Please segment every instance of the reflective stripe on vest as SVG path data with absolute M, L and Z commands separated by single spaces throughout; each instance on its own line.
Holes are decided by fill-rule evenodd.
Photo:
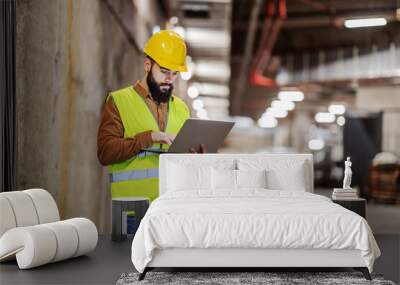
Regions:
M 159 153 L 157 153 L 149 151 L 143 151 L 139 153 L 135 156 L 140 158 L 148 156 L 159 155 Z
M 123 172 L 111 173 L 110 175 L 111 183 L 118 182 L 126 181 L 129 180 L 133 180 L 151 178 L 158 178 L 159 176 L 159 172 L 158 168 L 150 168 L 152 169 L 134 170 Z

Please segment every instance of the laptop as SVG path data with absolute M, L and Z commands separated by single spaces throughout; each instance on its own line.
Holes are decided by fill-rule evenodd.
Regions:
M 231 130 L 235 122 L 195 119 L 190 118 L 186 120 L 180 131 L 170 146 L 168 150 L 161 149 L 161 143 L 159 148 L 146 148 L 142 150 L 157 153 L 190 153 L 190 148 L 192 147 L 199 151 L 199 145 L 204 143 L 207 153 L 216 153 L 218 149 L 223 143 L 225 138 Z

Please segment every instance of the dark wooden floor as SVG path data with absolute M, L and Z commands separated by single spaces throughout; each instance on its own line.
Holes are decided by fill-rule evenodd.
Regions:
M 134 271 L 130 256 L 131 241 L 127 241 L 119 243 L 112 242 L 110 236 L 100 236 L 98 245 L 95 251 L 88 255 L 28 270 L 19 270 L 17 266 L 16 262 L 11 262 L 0 264 L 0 285 L 11 284 L 115 284 L 122 273 Z M 382 252 L 382 256 L 376 261 L 375 265 L 374 272 L 383 274 L 385 278 L 393 281 L 399 284 L 400 276 L 400 235 L 376 235 L 376 239 Z

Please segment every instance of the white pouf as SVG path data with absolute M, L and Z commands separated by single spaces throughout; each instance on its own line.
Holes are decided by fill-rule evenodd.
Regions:
M 23 191 L 17 191 L 0 193 L 0 262 L 16 258 L 18 265 L 20 269 L 26 269 L 86 254 L 95 249 L 98 241 L 98 234 L 97 229 L 94 223 L 88 219 L 84 218 L 75 218 L 63 221 L 59 221 L 59 214 L 57 206 L 52 196 L 46 191 L 42 189 L 31 189 Z

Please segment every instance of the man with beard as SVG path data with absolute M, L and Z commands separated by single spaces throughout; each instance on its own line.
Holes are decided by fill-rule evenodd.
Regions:
M 159 154 L 143 149 L 160 148 L 167 149 L 186 120 L 190 115 L 189 109 L 181 99 L 172 94 L 174 81 L 177 79 L 178 73 L 187 71 L 186 60 L 186 46 L 184 40 L 173 31 L 164 30 L 155 34 L 149 39 L 144 48 L 145 57 L 144 64 L 145 77 L 141 80 L 137 81 L 135 85 L 110 93 L 103 108 L 101 122 L 98 132 L 98 157 L 101 164 L 109 166 L 111 181 L 111 190 L 112 198 L 135 196 L 148 197 L 151 201 L 158 197 L 158 178 Z M 204 146 L 200 151 L 204 152 Z

